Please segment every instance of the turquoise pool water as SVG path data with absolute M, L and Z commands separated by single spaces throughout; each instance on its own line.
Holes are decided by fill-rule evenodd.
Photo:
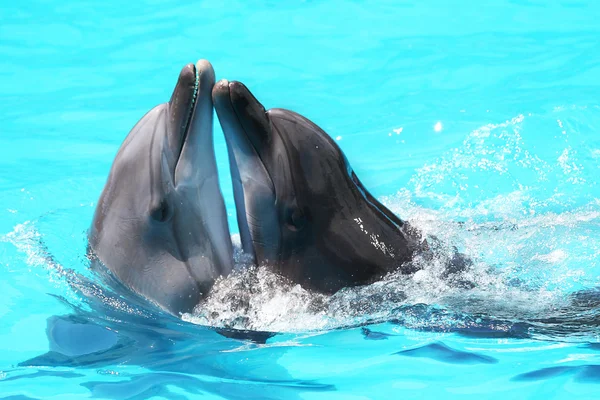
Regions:
M 592 399 L 600 394 L 600 296 L 593 290 L 600 286 L 600 99 L 600 3 L 591 0 L 409 1 L 243 1 L 183 3 L 174 1 L 109 2 L 3 2 L 0 12 L 0 399 L 144 399 L 148 398 L 305 399 L 475 398 Z M 215 296 L 196 313 L 178 321 L 117 297 L 87 270 L 85 234 L 116 150 L 133 124 L 151 107 L 168 99 L 182 65 L 205 57 L 213 63 L 218 77 L 243 81 L 267 107 L 287 107 L 308 116 L 338 140 L 359 177 L 372 192 L 399 215 L 476 259 L 475 289 L 449 288 L 430 265 L 414 279 L 388 277 L 384 282 L 324 299 L 298 288 L 273 285 L 275 277 L 263 270 L 242 272 L 217 285 Z M 236 229 L 224 138 L 216 125 L 216 149 L 232 230 Z M 211 326 L 280 333 L 274 336 L 254 335 L 255 341 L 226 338 Z M 224 299 L 251 291 L 252 302 L 246 310 L 232 310 Z

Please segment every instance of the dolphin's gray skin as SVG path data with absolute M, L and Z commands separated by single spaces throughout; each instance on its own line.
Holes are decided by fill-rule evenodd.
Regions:
M 214 83 L 214 71 L 209 62 L 201 59 L 196 65 L 190 64 L 183 68 L 170 101 L 153 108 L 133 128 L 117 153 L 106 184 L 98 202 L 92 226 L 89 232 L 89 246 L 93 256 L 109 269 L 123 284 L 172 314 L 190 312 L 219 276 L 228 274 L 233 268 L 232 247 L 223 200 L 218 181 L 212 134 L 213 112 L 211 93 Z
M 428 247 L 419 232 L 401 220 L 372 196 L 359 181 L 341 150 L 331 138 L 315 124 L 297 113 L 281 109 L 266 110 L 241 82 L 219 81 L 213 89 L 213 101 L 228 144 L 235 200 L 243 250 L 253 256 L 258 264 L 267 264 L 302 286 L 325 293 L 332 293 L 344 287 L 368 283 L 376 280 L 391 271 L 414 272 L 414 266 L 410 263 L 416 251 Z

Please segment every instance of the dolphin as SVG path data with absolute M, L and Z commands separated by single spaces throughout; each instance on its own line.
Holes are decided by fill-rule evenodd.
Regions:
M 238 222 L 243 251 L 251 256 L 258 265 L 266 265 L 303 287 L 323 293 L 331 294 L 344 287 L 367 284 L 380 279 L 390 272 L 399 270 L 403 273 L 416 272 L 415 263 L 410 262 L 416 253 L 428 249 L 428 244 L 419 231 L 400 219 L 371 195 L 358 178 L 338 145 L 318 126 L 306 118 L 292 111 L 274 108 L 267 111 L 241 82 L 222 80 L 215 85 L 212 94 L 216 111 L 227 142 Z
M 157 106 L 151 110 L 135 125 L 122 144 L 113 162 L 107 181 L 98 201 L 88 238 L 92 265 L 101 264 L 126 287 L 174 315 L 190 312 L 210 289 L 217 278 L 229 274 L 233 268 L 233 254 L 224 202 L 219 186 L 213 142 L 213 108 L 211 93 L 215 80 L 213 68 L 207 60 L 202 60 L 183 68 L 169 102 Z

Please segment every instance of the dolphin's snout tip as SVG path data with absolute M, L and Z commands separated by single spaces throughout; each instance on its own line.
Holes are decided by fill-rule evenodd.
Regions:
M 210 94 L 210 89 L 214 85 L 215 79 L 215 73 L 213 68 L 209 60 L 201 59 L 197 61 L 195 66 L 198 79 L 199 87 L 204 88 L 208 87 Z
M 204 59 L 201 59 L 197 61 L 195 65 L 199 73 L 203 71 L 209 70 L 212 71 L 213 69 L 212 65 L 211 64 L 208 60 Z
M 193 86 L 196 78 L 196 71 L 195 67 L 193 63 L 189 63 L 183 67 L 180 73 L 178 81 L 183 84 L 190 86 Z
M 229 84 L 229 89 L 232 95 L 232 96 L 247 97 L 253 97 L 247 87 L 242 83 L 238 81 L 231 81 Z
M 226 79 L 221 79 L 216 83 L 215 88 L 219 90 L 224 90 L 229 88 L 229 81 Z
M 242 104 L 250 104 L 254 107 L 256 112 L 266 113 L 266 111 L 262 105 L 244 84 L 238 81 L 231 81 L 229 84 L 229 91 L 232 102 Z
M 225 79 L 220 79 L 214 86 L 212 92 L 213 100 L 217 100 L 217 99 L 225 97 L 229 97 L 229 81 Z
M 223 79 L 216 83 L 213 89 L 213 100 L 215 101 L 219 99 L 227 99 L 230 101 L 234 102 L 240 99 L 254 99 L 253 95 L 250 92 L 244 84 L 238 81 L 230 81 Z

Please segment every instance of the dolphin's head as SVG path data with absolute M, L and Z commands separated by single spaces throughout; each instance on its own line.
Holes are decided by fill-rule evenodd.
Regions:
M 202 60 L 195 65 L 189 64 L 182 69 L 170 101 L 153 108 L 135 125 L 121 146 L 111 168 L 109 177 L 97 205 L 93 224 L 89 233 L 90 246 L 96 257 L 124 284 L 173 314 L 191 311 L 220 275 L 227 275 L 232 269 L 232 250 L 223 199 L 219 188 L 213 143 L 212 126 L 213 109 L 211 95 L 214 82 L 214 71 L 209 62 Z
M 213 101 L 228 144 L 240 234 L 244 250 L 254 256 L 257 263 L 265 263 L 271 265 L 296 282 L 323 292 L 333 292 L 345 286 L 367 282 L 376 279 L 410 258 L 414 245 L 403 230 L 404 223 L 371 196 L 361 184 L 337 144 L 313 122 L 292 111 L 280 109 L 266 110 L 241 82 L 219 81 L 213 89 Z

